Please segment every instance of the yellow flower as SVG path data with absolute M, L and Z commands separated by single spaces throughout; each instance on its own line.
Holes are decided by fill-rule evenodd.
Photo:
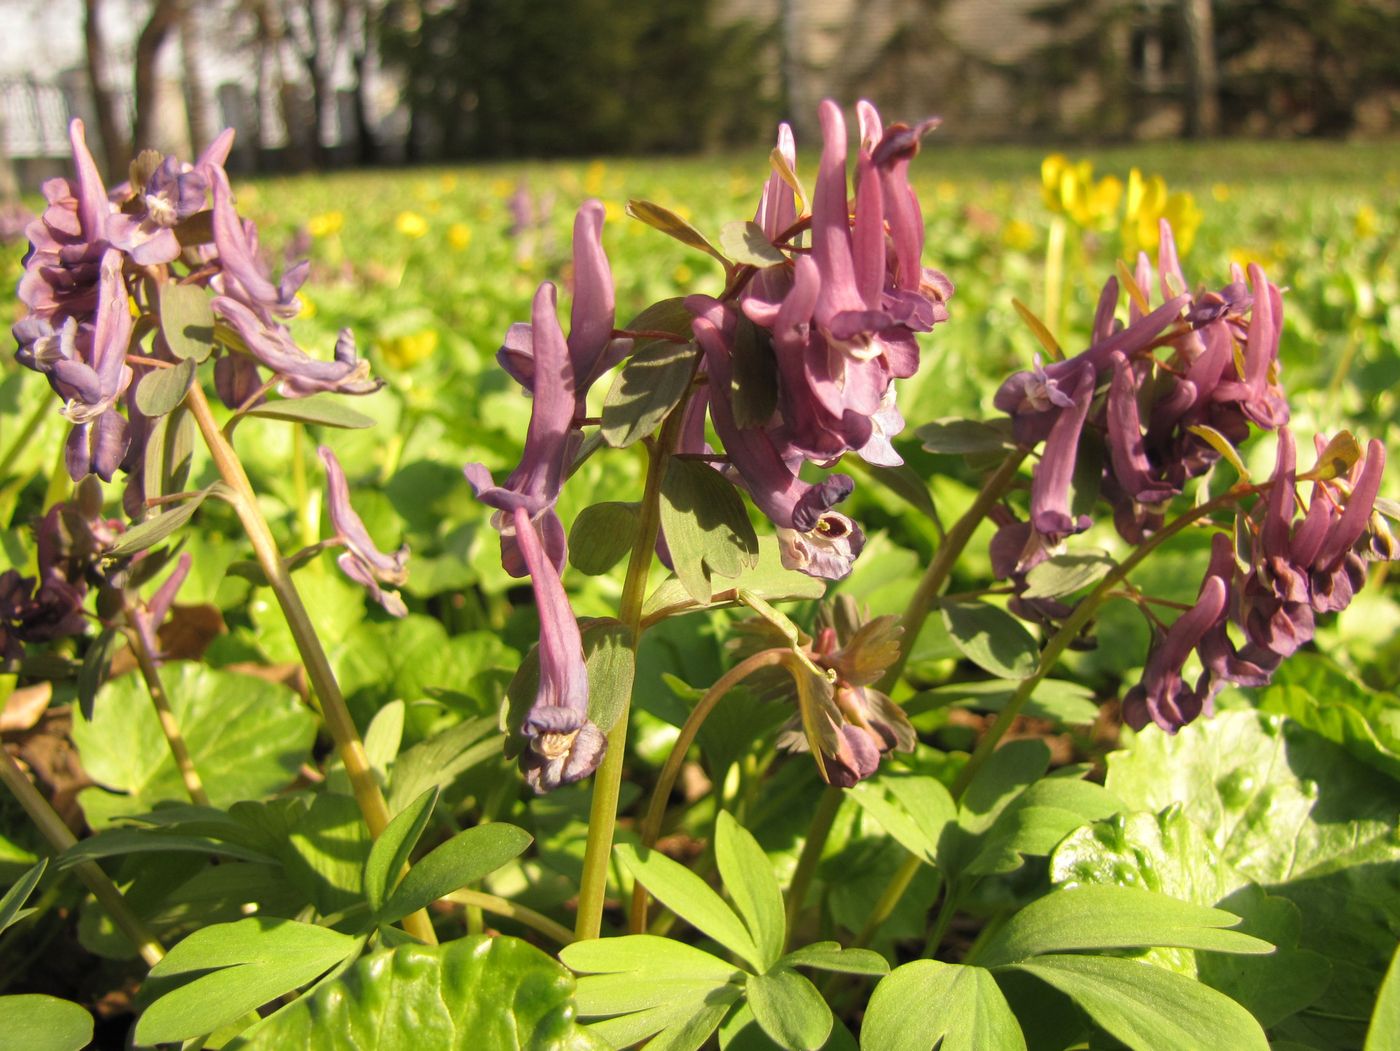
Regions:
M 1378 218 L 1376 210 L 1370 204 L 1365 204 L 1358 209 L 1354 221 L 1354 230 L 1356 238 L 1369 238 L 1376 234 L 1378 227 Z
M 1217 182 L 1212 185 L 1211 191 L 1212 197 L 1216 202 L 1223 203 L 1229 200 L 1232 192 L 1229 184 L 1222 182 Z
M 416 212 L 404 211 L 398 214 L 395 220 L 395 228 L 398 233 L 409 238 L 420 238 L 428 232 L 428 225 L 425 219 Z
M 447 234 L 448 242 L 453 249 L 463 251 L 470 245 L 472 236 L 472 228 L 466 224 L 461 222 L 455 222 L 449 228 Z
M 597 196 L 602 193 L 606 168 L 605 164 L 601 161 L 595 160 L 588 165 L 584 177 L 584 184 L 585 192 L 590 196 Z
M 439 183 L 440 187 L 444 193 L 452 193 L 457 188 L 457 177 L 453 174 L 448 173 L 440 176 Z
M 1004 245 L 1014 251 L 1024 252 L 1033 247 L 1037 240 L 1035 229 L 1028 223 L 1019 219 L 1013 219 L 1002 228 L 1002 240 Z
M 391 338 L 381 342 L 378 349 L 386 362 L 398 369 L 407 369 L 428 357 L 436 350 L 438 343 L 438 333 L 432 329 L 425 329 L 418 332 Z
M 690 267 L 683 263 L 677 265 L 673 272 L 673 279 L 677 285 L 685 286 L 692 281 L 694 275 Z
M 307 220 L 307 231 L 313 238 L 320 239 L 338 234 L 343 227 L 344 217 L 341 211 L 331 211 L 313 216 Z
M 1133 259 L 1141 251 L 1153 255 L 1157 250 L 1160 238 L 1159 221 L 1165 218 L 1171 225 L 1179 254 L 1186 255 L 1190 250 L 1203 217 L 1192 194 L 1185 192 L 1169 193 L 1164 179 L 1160 176 L 1145 177 L 1134 167 L 1129 176 L 1124 217 L 1121 230 L 1124 254 Z
M 1110 223 L 1123 193 L 1122 182 L 1116 177 L 1111 175 L 1094 182 L 1092 162 L 1087 159 L 1072 163 L 1062 154 L 1051 154 L 1044 159 L 1041 166 L 1043 198 L 1047 207 L 1054 213 L 1064 216 L 1076 225 L 1086 229 L 1104 227 Z
M 604 202 L 605 212 L 605 221 L 615 223 L 620 221 L 626 217 L 625 208 L 617 202 L 609 200 Z
M 297 293 L 297 299 L 300 304 L 300 310 L 297 316 L 302 319 L 307 319 L 314 318 L 318 312 L 315 302 L 307 296 L 305 292 L 303 291 Z

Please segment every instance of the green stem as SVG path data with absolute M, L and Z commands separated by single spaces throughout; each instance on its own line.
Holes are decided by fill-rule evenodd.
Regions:
M 1036 670 L 1021 682 L 988 731 L 984 734 L 954 783 L 952 793 L 955 799 L 960 797 L 986 762 L 1037 686 L 1053 668 L 1061 656 L 1092 618 L 1109 595 L 1140 563 L 1165 542 L 1199 520 L 1236 501 L 1242 496 L 1260 490 L 1259 486 L 1235 488 L 1193 509 L 1150 537 L 1105 576 L 1085 598 L 1081 600 L 1042 651 Z
M 595 776 L 581 881 L 575 933 L 579 940 L 599 937 L 620 792 L 631 702 L 630 698 L 608 734 L 607 750 Z M 618 617 L 629 630 L 634 657 L 640 644 L 642 613 L 649 573 L 660 528 L 660 501 L 662 484 L 688 399 L 684 397 L 668 416 L 657 441 L 650 447 L 646 480 L 640 508 L 637 535 L 630 555 Z
M 262 569 L 282 611 L 305 666 L 325 724 L 343 764 L 355 798 L 373 838 L 377 838 L 391 819 L 387 805 L 367 758 L 363 744 L 322 645 L 270 529 L 259 508 L 257 498 L 240 460 L 215 420 L 201 386 L 197 382 L 190 387 L 186 400 L 223 481 L 231 491 L 231 502 L 242 523 Z M 437 944 L 432 924 L 425 910 L 420 910 L 403 919 L 404 930 L 427 944 Z
M 189 752 L 162 681 L 158 667 L 138 628 L 127 631 L 127 638 L 139 668 L 173 759 L 188 794 L 195 804 L 205 806 L 212 805 Z
M 935 601 L 945 585 L 958 558 L 981 522 L 1013 483 L 1021 463 L 1029 452 L 1027 448 L 1019 446 L 1010 453 L 987 480 L 967 512 L 951 527 L 922 578 L 901 619 L 903 630 L 899 643 L 898 657 L 885 673 L 877 687 L 883 692 L 890 693 L 900 678 L 919 634 Z
M 862 947 L 869 944 L 878 928 L 887 920 L 917 873 L 922 863 L 922 859 L 915 855 L 911 854 L 906 857 L 890 880 L 853 943 L 853 947 Z
M 784 649 L 770 649 L 750 656 L 725 673 L 701 698 L 686 720 L 664 764 L 652 793 L 647 810 L 640 827 L 640 840 L 644 847 L 652 847 L 658 838 L 669 798 L 690 747 L 704 721 L 721 699 L 740 682 L 759 669 L 783 664 L 788 652 Z M 640 934 L 646 932 L 648 899 L 646 888 L 638 881 L 635 885 L 630 918 L 631 932 Z
M 944 895 L 933 927 L 926 941 L 922 957 L 931 959 L 940 947 L 951 921 L 957 910 L 958 897 L 952 884 L 948 884 L 945 888 Z
M 121 893 L 95 861 L 83 861 L 74 866 L 74 870 L 149 966 L 153 966 L 165 956 L 164 948 L 142 921 L 130 909 Z M 56 853 L 61 853 L 77 845 L 76 837 L 35 787 L 7 750 L 0 746 L 0 777 Z
M 843 799 L 843 790 L 831 785 L 826 785 L 813 816 L 788 889 L 787 900 L 787 925 L 789 940 L 792 937 L 813 877 Z
M 497 896 L 475 890 L 461 889 L 447 895 L 446 900 L 468 907 L 506 917 L 532 929 L 563 946 L 575 941 L 572 931 L 539 912 Z

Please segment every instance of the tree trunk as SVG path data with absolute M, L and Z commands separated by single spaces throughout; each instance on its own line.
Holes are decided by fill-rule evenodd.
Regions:
M 123 177 L 129 157 L 125 143 L 120 134 L 114 101 L 103 77 L 103 71 L 106 64 L 106 52 L 99 25 L 100 0 L 85 0 L 84 34 L 87 72 L 106 171 L 105 175 L 109 182 L 117 182 Z
M 135 120 L 132 155 L 136 155 L 141 149 L 154 147 L 153 139 L 156 121 L 156 99 L 158 87 L 156 61 L 161 47 L 179 18 L 180 0 L 156 0 L 149 19 L 138 37 L 135 55 Z
M 1190 73 L 1190 103 L 1188 119 L 1189 130 L 1192 136 L 1200 138 L 1211 137 L 1219 133 L 1219 79 L 1216 53 L 1211 0 L 1182 0 L 1181 8 L 1185 32 L 1185 40 Z
M 195 24 L 195 0 L 185 0 L 180 4 L 179 25 L 185 105 L 192 157 L 196 156 L 210 144 L 214 133 L 209 124 L 209 99 L 198 52 L 198 35 Z

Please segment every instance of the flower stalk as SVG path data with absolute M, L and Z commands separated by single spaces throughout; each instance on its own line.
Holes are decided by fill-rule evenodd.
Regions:
M 267 521 L 259 511 L 255 493 L 240 460 L 215 420 L 202 388 L 195 382 L 188 391 L 186 402 L 225 484 L 231 489 L 230 500 L 244 527 L 260 565 L 284 615 L 305 666 L 326 727 L 331 736 L 351 784 L 352 792 L 373 838 L 377 838 L 390 821 L 389 811 L 324 649 L 288 570 Z M 404 918 L 404 930 L 428 944 L 437 944 L 427 912 L 422 910 Z
M 129 630 L 126 635 L 156 713 L 172 757 L 188 794 L 196 805 L 211 806 L 210 799 L 188 749 L 177 719 L 171 707 L 156 661 L 138 630 Z

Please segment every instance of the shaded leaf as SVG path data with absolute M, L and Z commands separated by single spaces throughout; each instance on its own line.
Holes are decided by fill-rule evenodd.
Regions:
M 136 406 L 145 415 L 153 418 L 166 415 L 182 402 L 195 374 L 196 362 L 194 358 L 186 358 L 172 368 L 155 368 L 144 375 L 136 386 L 135 397 Z
M 1008 420 L 999 419 L 987 421 L 962 418 L 945 418 L 924 425 L 916 429 L 915 434 L 921 440 L 926 451 L 946 455 L 987 455 L 1013 448 Z
M 1039 649 L 1035 639 L 1020 621 L 1004 610 L 984 602 L 944 602 L 940 605 L 944 624 L 952 641 L 964 656 L 980 667 L 1001 678 L 1024 679 L 1034 672 L 1039 659 Z
M 153 516 L 127 530 L 105 553 L 108 557 L 117 558 L 136 554 L 158 544 L 191 519 L 200 505 L 212 492 L 212 488 L 193 493 L 189 499 L 174 504 L 171 508 Z
M 634 544 L 638 527 L 640 505 L 635 502 L 606 501 L 585 507 L 576 517 L 570 529 L 568 544 L 568 558 L 571 566 L 587 575 L 593 576 L 605 574 L 629 554 Z
M 159 310 L 162 336 L 176 358 L 204 362 L 214 350 L 214 329 L 215 321 L 209 292 L 197 285 L 168 282 L 159 286 Z
M 22 907 L 38 883 L 44 872 L 47 865 L 47 858 L 42 858 L 29 869 L 0 898 L 0 933 L 19 919 L 33 911 Z
M 691 382 L 697 362 L 696 344 L 657 340 L 642 344 L 618 371 L 604 399 L 600 432 L 607 443 L 616 448 L 627 447 L 653 433 L 665 418 L 680 402 Z
M 778 368 L 769 331 L 757 325 L 741 313 L 737 318 L 732 351 L 731 406 L 736 424 L 741 428 L 763 427 L 771 421 L 778 404 L 779 383 Z
M 292 422 L 318 425 L 346 429 L 361 429 L 374 426 L 377 420 L 350 407 L 340 397 L 323 392 L 305 398 L 269 400 L 245 410 L 244 415 Z
M 889 964 L 880 954 L 868 949 L 858 948 L 842 948 L 837 942 L 828 941 L 809 944 L 788 954 L 780 959 L 780 967 L 808 967 L 820 970 L 863 975 L 882 976 L 890 972 Z
M 1027 587 L 1022 597 L 1028 599 L 1057 598 L 1067 596 L 1097 583 L 1115 566 L 1114 560 L 1101 551 L 1056 555 L 1032 567 L 1027 574 Z
M 700 462 L 671 458 L 667 464 L 661 491 L 661 521 L 676 574 L 690 596 L 698 603 L 708 603 L 712 595 L 711 575 L 734 578 L 756 564 L 759 549 L 756 535 L 746 513 L 742 500 L 732 484 L 709 465 Z
M 632 198 L 626 205 L 627 214 L 695 249 L 705 252 L 728 267 L 729 263 L 725 256 L 688 222 L 671 210 L 652 202 Z

